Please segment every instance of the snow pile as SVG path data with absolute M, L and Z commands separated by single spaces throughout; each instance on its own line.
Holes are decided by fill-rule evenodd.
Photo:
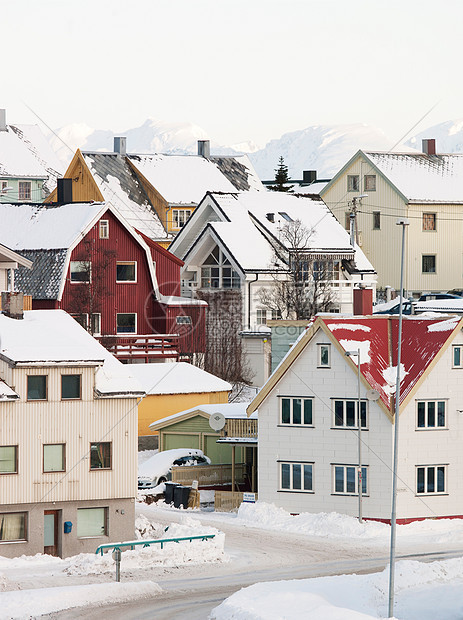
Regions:
M 162 591 L 158 585 L 150 581 L 134 583 L 109 583 L 80 586 L 71 586 L 3 592 L 0 596 L 0 601 L 2 609 L 2 617 L 10 619 L 22 619 L 33 618 L 67 609 L 89 605 L 93 606 L 101 606 L 140 600 L 142 598 L 151 598 Z
M 397 366 L 389 366 L 382 371 L 383 377 L 388 384 L 382 387 L 384 391 L 389 394 L 393 394 L 396 388 L 397 370 Z M 409 373 L 405 369 L 404 365 L 401 362 L 399 377 L 401 383 L 405 377 Z
M 210 616 L 210 620 L 279 620 L 283 618 L 296 617 L 301 620 L 370 620 L 387 617 L 388 586 L 389 568 L 382 572 L 369 575 L 344 575 L 311 579 L 261 583 L 245 588 L 234 594 L 213 610 Z M 397 562 L 395 576 L 395 615 L 402 620 L 434 620 L 439 617 L 448 620 L 462 619 L 463 613 L 463 604 L 461 595 L 463 558 L 428 564 L 411 561 Z

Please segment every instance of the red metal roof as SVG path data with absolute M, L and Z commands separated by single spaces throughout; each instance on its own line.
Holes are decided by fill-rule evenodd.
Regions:
M 381 400 L 390 410 L 392 403 L 392 396 L 395 392 L 395 386 L 397 367 L 399 317 L 375 317 L 358 316 L 350 318 L 320 318 L 345 350 L 356 351 L 360 349 L 361 372 L 372 388 L 378 390 Z M 432 319 L 413 317 L 403 317 L 401 364 L 405 373 L 400 386 L 400 402 L 402 403 L 420 379 L 428 366 L 447 342 L 456 327 L 463 328 L 463 320 L 458 317 Z M 352 356 L 352 362 L 357 363 L 356 356 Z

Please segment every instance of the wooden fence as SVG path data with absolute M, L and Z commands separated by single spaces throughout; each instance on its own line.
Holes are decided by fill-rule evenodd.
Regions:
M 258 423 L 257 419 L 228 419 L 221 433 L 222 438 L 223 437 L 257 438 L 258 434 Z
M 215 491 L 215 500 L 214 504 L 215 508 L 215 511 L 226 512 L 231 512 L 238 509 L 241 504 L 243 500 L 243 493 L 241 492 L 219 491 Z M 257 502 L 258 497 L 258 493 L 255 493 L 255 498 Z
M 199 487 L 210 486 L 216 486 L 231 485 L 232 481 L 232 464 L 218 464 L 216 465 L 180 466 L 172 468 L 172 481 L 178 483 L 188 486 L 196 479 Z M 240 484 L 244 484 L 246 475 L 246 466 L 243 462 L 235 465 L 235 483 Z

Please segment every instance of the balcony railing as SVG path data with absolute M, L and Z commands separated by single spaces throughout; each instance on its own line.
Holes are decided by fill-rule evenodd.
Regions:
M 258 419 L 228 419 L 226 422 L 224 427 L 221 432 L 221 437 L 248 438 L 257 438 L 258 434 Z
M 101 336 L 97 337 L 101 344 L 120 360 L 124 360 L 143 359 L 147 362 L 154 359 L 161 358 L 169 358 L 178 359 L 179 354 L 178 350 L 179 338 L 178 334 L 170 335 L 159 334 L 141 335 L 122 335 Z

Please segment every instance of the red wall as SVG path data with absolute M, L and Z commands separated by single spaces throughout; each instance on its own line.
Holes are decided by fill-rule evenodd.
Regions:
M 184 263 L 178 258 L 167 250 L 141 233 L 139 233 L 150 248 L 153 260 L 156 264 L 156 273 L 158 284 L 161 294 L 169 296 L 180 296 L 181 292 L 180 275 L 180 270 Z

